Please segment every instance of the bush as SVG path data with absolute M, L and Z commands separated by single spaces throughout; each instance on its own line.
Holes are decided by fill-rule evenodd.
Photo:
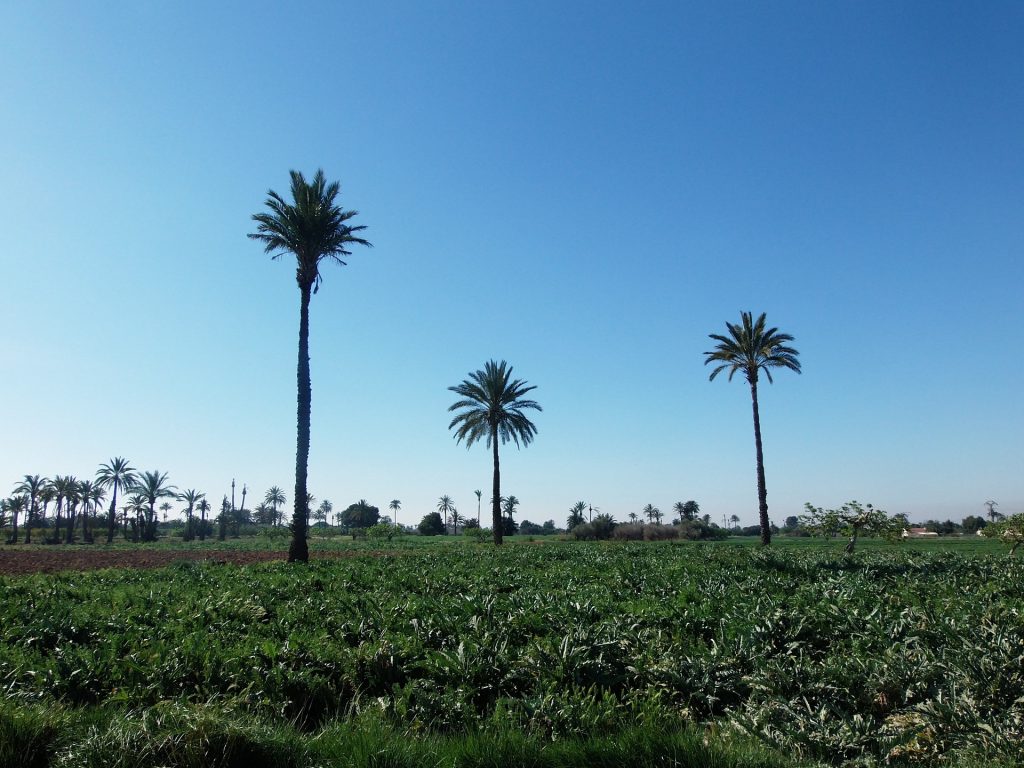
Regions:
M 591 522 L 573 527 L 570 534 L 577 540 L 587 541 L 600 540 L 607 540 L 611 538 L 616 527 L 616 523 L 610 515 L 604 514 L 599 514 Z
M 429 536 L 438 535 L 444 535 L 446 532 L 445 526 L 438 512 L 431 512 L 424 516 L 418 526 L 418 529 L 421 535 Z
M 728 537 L 728 533 L 724 530 L 716 526 L 712 526 L 698 519 L 699 520 L 687 520 L 678 526 L 679 537 L 688 540 L 720 540 Z
M 680 535 L 679 528 L 675 526 L 656 524 L 631 524 L 617 525 L 613 533 L 613 538 L 617 540 L 637 540 L 654 541 L 678 539 Z

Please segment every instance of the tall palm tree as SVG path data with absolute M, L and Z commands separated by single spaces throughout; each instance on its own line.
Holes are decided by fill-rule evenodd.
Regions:
M 148 505 L 145 524 L 141 532 L 143 541 L 156 541 L 156 503 L 158 499 L 167 498 L 177 498 L 176 487 L 168 484 L 168 473 L 156 471 L 142 473 L 136 487 L 137 492 L 145 498 Z
M 70 499 L 74 494 L 77 483 L 76 479 L 72 476 L 58 476 L 54 477 L 51 482 L 55 503 L 55 528 L 53 538 L 50 540 L 54 543 L 60 543 L 60 538 L 61 514 L 63 508 L 70 503 Z
M 29 501 L 26 513 L 25 528 L 25 544 L 31 544 L 32 525 L 37 516 L 39 502 L 41 494 L 48 480 L 37 475 L 26 475 L 15 487 L 14 492 L 26 496 Z M 15 544 L 17 538 L 15 534 Z
M 389 507 L 393 513 L 393 524 L 398 527 L 398 513 L 401 508 L 401 503 L 399 499 L 394 499 L 390 501 Z
M 28 497 L 25 495 L 14 495 L 5 501 L 7 511 L 10 512 L 13 531 L 11 537 L 7 540 L 7 544 L 18 544 L 18 516 L 28 508 Z
M 474 492 L 478 500 L 478 518 L 477 522 L 479 527 L 481 523 L 481 506 L 482 490 L 477 489 Z
M 441 497 L 436 507 L 437 511 L 441 514 L 444 520 L 445 527 L 447 531 L 449 513 L 452 513 L 456 511 L 456 507 L 451 497 L 446 494 Z
M 93 538 L 89 523 L 90 514 L 94 511 L 95 504 L 98 503 L 96 497 L 98 493 L 102 493 L 102 489 L 89 480 L 84 480 L 79 483 L 78 488 L 78 494 L 81 500 L 82 506 L 81 520 L 83 540 L 88 543 L 92 543 Z
M 195 507 L 200 501 L 205 499 L 205 494 L 197 492 L 195 489 L 188 489 L 178 495 L 178 500 L 186 504 L 185 515 L 186 513 L 186 523 L 184 537 L 185 541 L 190 541 L 194 539 L 194 527 L 193 518 Z
M 751 393 L 755 439 L 761 542 L 765 546 L 770 544 L 771 536 L 768 512 L 758 400 L 758 379 L 760 371 L 764 371 L 769 383 L 773 383 L 771 368 L 787 368 L 800 374 L 801 368 L 797 350 L 787 345 L 794 339 L 791 335 L 779 332 L 777 328 L 766 328 L 764 312 L 754 321 L 750 312 L 742 312 L 740 324 L 726 323 L 729 335 L 708 334 L 710 338 L 718 342 L 714 350 L 705 352 L 705 364 L 718 363 L 710 375 L 712 382 L 722 370 L 727 370 L 730 382 L 737 371 L 742 372 L 748 381 Z
M 300 314 L 297 377 L 297 430 L 296 475 L 291 543 L 287 561 L 308 562 L 307 513 L 303 506 L 307 493 L 307 477 L 310 440 L 311 396 L 309 357 L 309 306 L 311 295 L 317 292 L 321 281 L 320 262 L 331 261 L 344 266 L 343 256 L 351 255 L 347 247 L 353 244 L 370 246 L 370 242 L 356 235 L 366 226 L 352 226 L 349 222 L 358 212 L 344 210 L 335 202 L 340 190 L 338 182 L 327 183 L 323 171 L 318 169 L 311 183 L 307 182 L 301 173 L 293 170 L 290 174 L 292 203 L 287 202 L 271 189 L 265 202 L 268 212 L 254 214 L 252 218 L 257 222 L 257 232 L 247 236 L 264 244 L 265 250 L 275 259 L 288 252 L 296 257 L 296 278 L 300 293 Z
M 317 519 L 321 521 L 325 524 L 330 515 L 333 510 L 333 503 L 326 499 L 324 499 L 320 504 L 317 511 Z
M 483 369 L 469 374 L 470 378 L 448 389 L 461 397 L 448 410 L 458 412 L 449 424 L 449 429 L 457 427 L 455 437 L 458 443 L 466 441 L 467 448 L 482 439 L 493 452 L 492 514 L 494 543 L 499 546 L 502 542 L 499 444 L 512 440 L 517 446 L 530 444 L 537 432 L 536 427 L 522 411 L 529 409 L 541 411 L 541 406 L 533 400 L 525 399 L 524 395 L 536 388 L 522 380 L 511 380 L 512 369 L 504 360 L 499 364 L 490 359 Z
M 509 523 L 513 522 L 514 515 L 520 502 L 515 495 L 511 495 L 503 499 L 502 506 L 502 510 L 505 517 L 507 517 Z
M 211 506 L 209 502 L 205 497 L 205 494 L 201 494 L 200 498 L 196 506 L 196 509 L 200 514 L 201 519 L 199 529 L 199 535 L 200 541 L 205 541 L 206 529 L 206 525 L 207 514 L 211 511 Z
M 116 512 L 118 489 L 125 490 L 132 488 L 137 480 L 136 470 L 130 466 L 128 460 L 121 457 L 115 457 L 105 464 L 101 465 L 97 473 L 97 483 L 100 487 L 112 489 L 112 495 L 108 518 L 107 543 L 112 543 L 116 526 Z
M 274 523 L 276 526 L 279 522 L 278 508 L 282 505 L 286 503 L 286 498 L 283 492 L 276 484 L 267 491 L 264 499 L 265 503 L 271 505 L 274 511 Z
M 732 514 L 729 519 L 730 523 L 731 523 L 733 528 L 737 528 L 740 520 L 739 516 L 736 514 Z
M 584 512 L 589 508 L 585 501 L 579 500 L 570 509 L 570 514 L 567 520 L 567 531 L 579 525 L 582 525 L 585 521 Z

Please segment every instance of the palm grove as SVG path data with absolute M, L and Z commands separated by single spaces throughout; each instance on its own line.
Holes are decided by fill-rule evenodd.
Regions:
M 308 529 L 311 504 L 308 482 L 312 398 L 309 348 L 311 299 L 322 283 L 321 267 L 330 262 L 343 266 L 354 245 L 372 247 L 360 234 L 367 227 L 352 223 L 359 212 L 342 208 L 338 201 L 340 183 L 328 182 L 320 169 L 309 182 L 300 171 L 290 171 L 290 201 L 269 189 L 264 210 L 253 215 L 257 231 L 249 234 L 274 260 L 289 254 L 295 258 L 295 275 L 300 297 L 297 372 L 296 460 L 289 562 L 309 560 Z M 156 504 L 172 497 L 184 501 L 188 530 L 197 511 L 203 524 L 210 507 L 204 495 L 191 488 L 179 494 L 168 482 L 167 473 L 138 472 L 120 457 L 103 465 L 95 480 L 82 485 L 70 477 L 55 477 L 52 481 L 28 474 L 16 487 L 14 496 L 4 501 L 4 510 L 15 522 L 13 541 L 17 541 L 17 520 L 20 513 L 37 520 L 40 503 L 56 502 L 56 525 L 58 533 L 63 519 L 68 542 L 79 519 L 85 540 L 93 541 L 95 525 L 88 526 L 108 490 L 111 498 L 106 523 L 106 538 L 109 543 L 114 535 L 118 496 L 130 495 L 126 509 L 134 510 L 137 539 L 148 541 L 156 539 Z M 525 396 L 537 387 L 512 376 L 512 366 L 492 359 L 459 384 L 448 388 L 460 398 L 448 408 L 454 415 L 449 425 L 457 442 L 469 447 L 480 441 L 491 451 L 493 466 L 491 505 L 494 544 L 503 543 L 503 519 L 500 464 L 499 445 L 513 442 L 517 447 L 530 445 L 538 431 L 526 412 L 543 410 L 537 402 Z M 729 380 L 740 371 L 749 383 L 753 414 L 759 518 L 762 544 L 771 543 L 758 397 L 759 375 L 762 371 L 771 383 L 773 367 L 800 371 L 798 352 L 787 344 L 794 338 L 767 326 L 763 312 L 757 319 L 745 311 L 739 324 L 727 323 L 728 335 L 710 334 L 718 345 L 706 354 L 705 364 L 716 363 L 710 379 L 727 369 Z M 263 502 L 277 512 L 286 497 L 276 485 Z M 439 507 L 458 524 L 457 511 L 444 502 Z M 644 512 L 652 520 L 661 518 L 651 509 Z M 401 503 L 394 499 L 390 507 L 396 514 Z M 322 517 L 331 513 L 321 505 Z

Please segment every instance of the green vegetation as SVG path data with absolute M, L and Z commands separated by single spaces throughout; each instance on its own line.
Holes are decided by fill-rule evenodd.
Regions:
M 281 563 L 241 567 L 188 563 L 153 571 L 114 570 L 0 579 L 0 766 L 413 765 L 1012 765 L 1024 756 L 1024 624 L 1021 620 L 1024 562 L 978 536 L 1001 555 L 964 555 L 866 539 L 855 557 L 842 553 L 842 543 L 779 538 L 779 549 L 765 550 L 723 543 L 553 543 L 491 548 L 453 537 L 460 545 L 407 547 L 386 555 L 313 562 L 300 570 Z

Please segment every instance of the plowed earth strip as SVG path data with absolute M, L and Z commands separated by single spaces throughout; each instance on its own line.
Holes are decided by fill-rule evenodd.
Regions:
M 221 564 L 242 565 L 288 559 L 286 551 L 254 551 L 215 549 L 211 550 L 112 550 L 90 549 L 79 546 L 35 548 L 22 550 L 7 548 L 0 549 L 0 575 L 17 575 L 112 568 L 159 568 L 183 561 L 206 561 Z M 381 556 L 395 553 L 381 551 L 353 550 L 349 551 L 314 551 L 310 553 L 311 559 L 335 559 L 365 556 Z

